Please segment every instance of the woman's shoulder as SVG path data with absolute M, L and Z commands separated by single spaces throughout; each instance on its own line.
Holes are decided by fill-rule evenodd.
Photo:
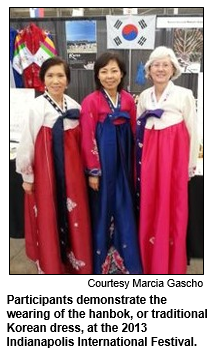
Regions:
M 84 97 L 82 101 L 82 106 L 85 102 L 87 104 L 92 102 L 96 102 L 98 98 L 102 96 L 100 91 L 97 90 L 92 92 L 91 93 Z
M 25 109 L 25 115 L 27 118 L 31 117 L 32 119 L 41 117 L 43 118 L 45 110 L 45 99 L 43 95 L 39 95 L 39 96 L 34 98 L 29 101 Z
M 135 102 L 134 101 L 134 99 L 133 95 L 129 92 L 125 90 L 121 90 L 121 92 L 120 92 L 123 99 L 131 101 Z
M 140 98 L 141 96 L 141 98 L 146 96 L 151 93 L 153 87 L 150 87 L 142 91 L 139 95 Z
M 29 109 L 33 111 L 36 110 L 38 110 L 44 108 L 43 104 L 45 101 L 45 99 L 43 95 L 44 94 L 40 95 L 37 97 L 36 97 L 29 102 Z
M 44 102 L 45 100 L 45 98 L 43 94 L 42 94 L 38 96 L 33 99 L 33 102 L 37 104 L 40 103 Z
M 132 94 L 126 90 L 122 89 L 120 93 L 121 93 L 122 96 L 129 98 L 133 98 Z

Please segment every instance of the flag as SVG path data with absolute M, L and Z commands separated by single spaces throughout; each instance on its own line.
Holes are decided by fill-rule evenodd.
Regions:
M 44 17 L 44 8 L 29 8 L 30 10 L 29 9 L 30 13 L 30 16 L 31 18 Z
M 137 67 L 137 71 L 135 81 L 136 84 L 141 85 L 145 85 L 146 83 L 145 72 L 145 68 L 143 63 L 142 61 L 140 62 L 139 63 Z
M 145 16 L 111 16 L 106 16 L 107 24 L 107 48 L 110 49 L 154 49 L 155 39 L 155 29 L 156 17 L 155 15 Z
M 123 8 L 123 15 L 137 15 L 138 13 L 138 8 Z

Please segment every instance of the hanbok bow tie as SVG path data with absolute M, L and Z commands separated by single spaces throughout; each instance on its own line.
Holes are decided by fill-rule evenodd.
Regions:
M 55 126 L 59 124 L 57 124 L 58 120 L 60 120 L 65 118 L 72 119 L 79 119 L 80 113 L 79 109 L 70 109 L 68 110 L 58 117 L 58 118 L 53 128 L 53 130 Z
M 147 110 L 141 114 L 141 116 L 137 119 L 140 120 L 145 119 L 145 120 L 150 117 L 153 116 L 157 118 L 161 118 L 162 114 L 163 114 L 164 110 L 160 109 L 157 109 L 153 110 Z

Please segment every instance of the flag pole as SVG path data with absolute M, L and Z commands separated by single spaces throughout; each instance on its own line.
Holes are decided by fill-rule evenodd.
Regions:
M 129 75 L 128 87 L 128 91 L 131 92 L 131 49 L 129 49 L 129 70 L 128 77 Z
M 131 92 L 131 47 L 129 50 L 129 75 L 128 73 L 129 77 L 128 86 L 128 91 Z M 132 13 L 130 10 L 129 17 L 130 23 L 131 21 L 131 17 L 132 19 L 131 13 Z

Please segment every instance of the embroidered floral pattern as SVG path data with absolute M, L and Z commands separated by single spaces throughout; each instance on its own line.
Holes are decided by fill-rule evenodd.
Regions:
M 67 198 L 67 209 L 70 213 L 77 205 L 76 202 L 74 202 L 69 198 Z
M 156 237 L 151 237 L 149 240 L 150 243 L 153 244 L 154 244 L 155 238 Z
M 112 246 L 109 250 L 106 258 L 105 261 L 102 266 L 102 274 L 129 274 L 129 272 L 125 267 L 123 261 L 123 260 L 117 250 Z
M 69 254 L 68 252 L 68 257 L 70 264 L 71 262 L 72 267 L 76 269 L 77 270 L 78 270 L 86 265 L 85 264 L 83 261 L 76 259 L 73 253 L 74 252 L 70 252 Z
M 96 140 L 93 136 L 93 150 L 92 148 L 91 153 L 97 157 L 97 158 L 99 162 L 99 156 L 97 144 Z

